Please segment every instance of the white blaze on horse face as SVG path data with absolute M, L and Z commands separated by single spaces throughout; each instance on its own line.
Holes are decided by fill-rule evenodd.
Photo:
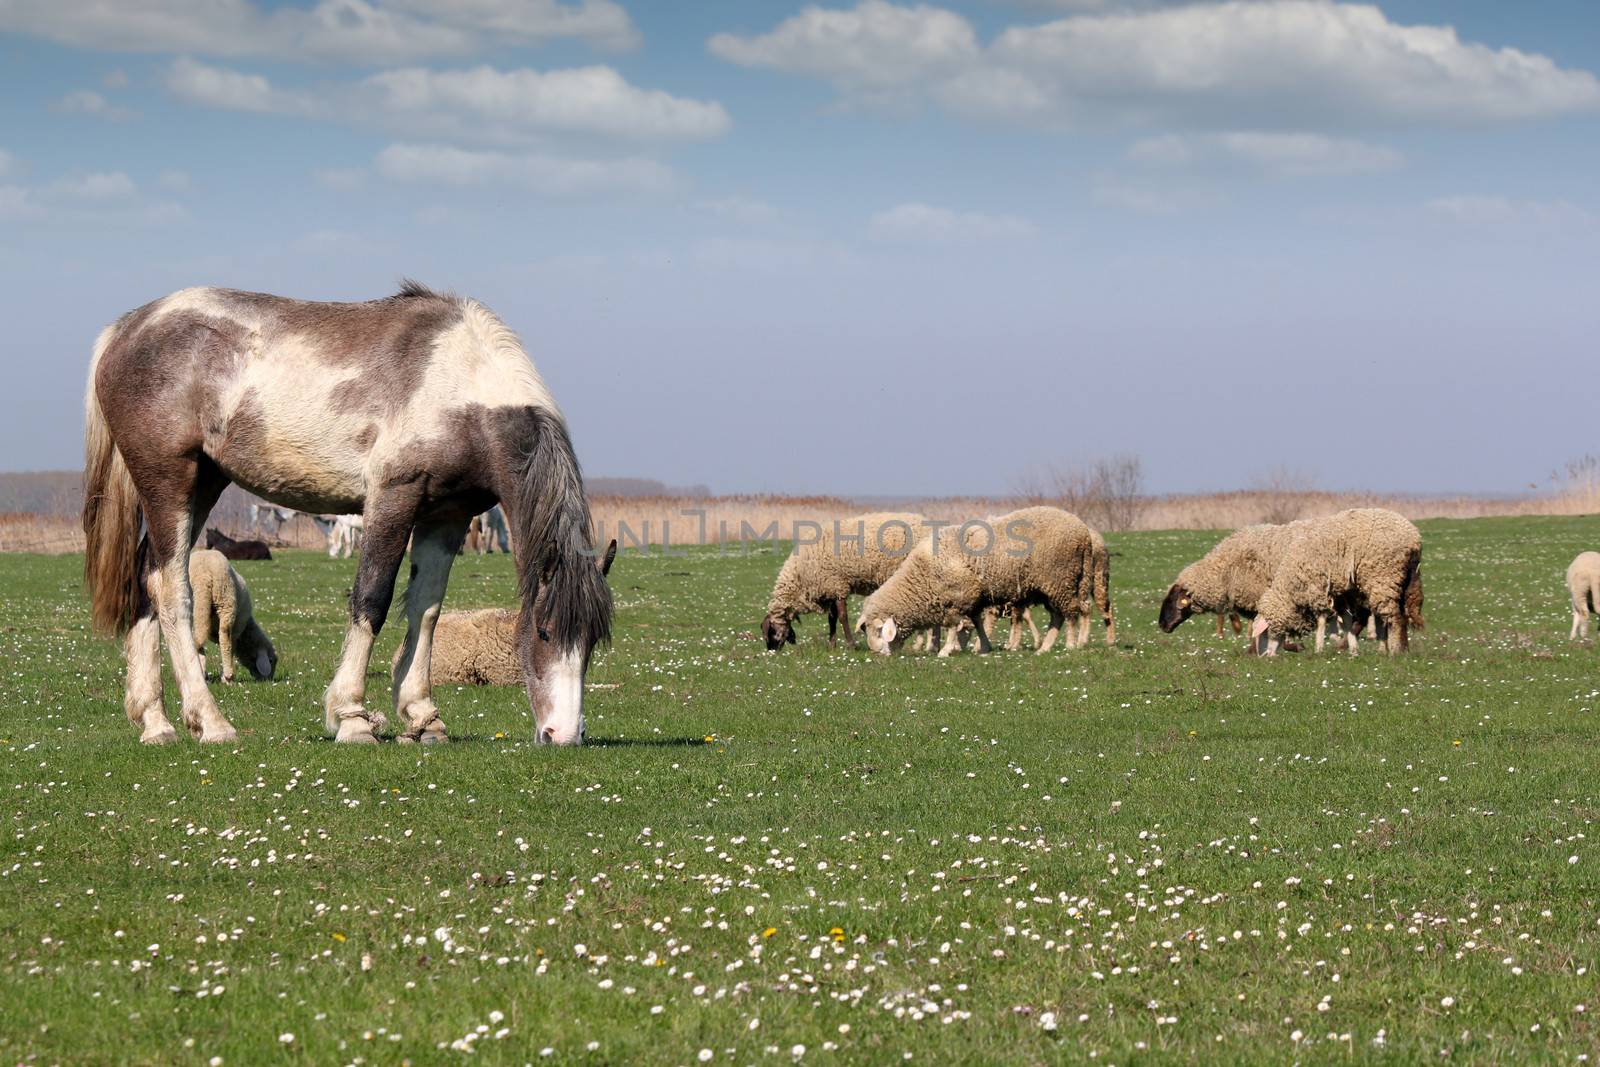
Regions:
M 584 733 L 583 706 L 585 656 L 577 650 L 572 650 L 552 661 L 541 677 L 541 693 L 535 704 L 536 742 L 542 744 L 572 745 L 581 744 Z

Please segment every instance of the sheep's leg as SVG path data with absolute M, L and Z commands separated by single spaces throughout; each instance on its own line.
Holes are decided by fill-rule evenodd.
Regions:
M 365 706 L 366 673 L 374 640 L 384 624 L 393 596 L 395 580 L 420 499 L 420 487 L 404 485 L 369 495 L 364 516 L 373 532 L 359 560 L 355 585 L 351 597 L 351 619 L 345 636 L 339 667 L 325 694 L 325 725 L 339 743 L 376 744 L 375 732 L 386 726 L 386 716 Z
M 958 651 L 964 651 L 963 634 L 965 634 L 959 625 L 946 628 L 945 638 L 937 654 L 939 658 L 946 658 Z
M 1060 633 L 1065 616 L 1054 604 L 1048 604 L 1049 624 L 1036 650 L 1036 654 L 1042 654 L 1052 649 Z
M 1084 647 L 1088 645 L 1092 621 L 1092 614 L 1086 610 L 1078 619 L 1076 647 Z
M 823 606 L 826 613 L 828 622 L 828 636 L 830 649 L 836 648 L 837 639 L 837 631 L 839 620 L 838 605 L 836 600 L 827 600 Z
M 233 649 L 234 626 L 236 622 L 235 611 L 220 605 L 217 611 L 216 639 L 219 646 L 219 656 L 221 663 L 221 678 L 224 683 L 233 683 L 235 676 L 235 663 Z
M 1571 630 L 1569 634 L 1569 639 L 1587 639 L 1589 626 L 1589 616 L 1586 608 L 1582 609 L 1575 603 L 1573 607 L 1573 620 Z
M 465 521 L 418 524 L 412 552 L 412 576 L 406 591 L 407 632 L 399 666 L 394 677 L 394 699 L 398 722 L 406 725 L 398 740 L 432 743 L 446 740 L 447 732 L 432 698 L 431 683 L 431 647 L 434 630 L 445 593 L 450 569 L 466 532 Z
M 992 648 L 985 626 L 983 613 L 977 612 L 968 617 L 973 626 L 978 644 L 977 654 L 982 655 L 990 653 Z
M 1320 654 L 1324 649 L 1327 628 L 1328 616 L 1324 614 L 1318 614 L 1315 636 L 1315 651 Z
M 1006 645 L 1007 651 L 1016 651 L 1021 645 L 1023 633 L 1021 619 L 1025 609 L 1019 604 L 1013 604 L 1008 611 L 1009 630 Z
M 857 649 L 857 644 L 850 626 L 848 612 L 848 596 L 840 596 L 837 601 L 837 611 L 842 627 L 847 647 L 852 650 Z
M 1028 626 L 1034 646 L 1037 648 L 1041 642 L 1041 634 L 1034 621 L 1030 605 L 1022 607 L 1022 616 Z
M 1224 621 L 1224 615 L 1219 613 L 1215 618 L 1215 635 L 1220 638 L 1225 636 Z
M 1243 630 L 1243 624 L 1240 616 L 1236 614 L 1231 614 L 1231 623 L 1234 634 L 1237 635 L 1241 634 Z

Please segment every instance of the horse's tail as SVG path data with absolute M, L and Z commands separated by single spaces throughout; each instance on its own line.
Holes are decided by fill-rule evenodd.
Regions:
M 1097 545 L 1094 554 L 1094 573 L 1093 586 L 1094 602 L 1100 612 L 1106 628 L 1106 641 L 1107 645 L 1115 643 L 1115 625 L 1110 596 L 1110 574 L 1109 553 L 1103 545 Z
M 1420 549 L 1408 559 L 1405 580 L 1402 595 L 1402 610 L 1409 629 L 1423 630 L 1425 626 L 1422 614 L 1423 602 L 1423 589 L 1420 571 Z
M 139 600 L 137 584 L 137 558 L 141 516 L 138 494 L 121 454 L 111 436 L 97 395 L 96 378 L 101 356 L 118 331 L 118 324 L 104 329 L 96 343 L 90 367 L 86 392 L 84 496 L 82 522 L 86 540 L 84 576 L 91 603 L 92 626 L 97 633 L 114 637 L 126 633 L 132 623 Z
M 561 415 L 537 406 L 524 407 L 514 435 L 519 453 L 510 499 L 503 499 L 513 531 L 513 546 L 519 574 L 519 585 L 525 611 L 541 598 L 541 626 L 561 648 L 586 648 L 610 638 L 611 594 L 592 548 L 590 513 L 579 466 Z

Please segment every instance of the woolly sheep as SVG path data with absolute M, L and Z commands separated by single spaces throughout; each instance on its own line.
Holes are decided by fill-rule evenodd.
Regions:
M 250 594 L 243 580 L 220 551 L 196 548 L 190 555 L 189 569 L 192 592 L 195 646 L 203 660 L 205 644 L 214 640 L 220 649 L 222 681 L 233 682 L 235 675 L 235 651 L 242 658 L 251 674 L 258 679 L 271 679 L 278 659 L 274 646 L 254 619 Z
M 1589 621 L 1591 610 L 1600 614 L 1600 552 L 1586 551 L 1581 553 L 1573 560 L 1566 573 L 1566 583 L 1571 599 L 1573 618 L 1569 639 L 1587 639 L 1589 634 Z
M 802 544 L 786 559 L 777 578 L 761 628 L 768 651 L 796 641 L 794 622 L 799 615 L 820 611 L 828 614 L 830 646 L 836 643 L 837 629 L 842 620 L 847 643 L 854 649 L 854 635 L 849 625 L 847 596 L 872 594 L 895 572 L 916 544 L 927 539 L 929 531 L 925 518 L 917 513 L 871 513 L 834 523 L 817 541 Z
M 992 605 L 1045 603 L 1051 620 L 1037 651 L 1042 653 L 1052 648 L 1066 620 L 1076 621 L 1083 611 L 1084 574 L 1095 567 L 1092 532 L 1079 518 L 1057 508 L 1032 506 L 988 521 L 949 528 L 916 546 L 895 573 L 863 605 L 857 628 L 865 631 L 870 649 L 884 655 L 896 650 L 913 629 L 931 626 L 957 627 L 964 618 L 975 628 L 981 653 L 991 648 L 983 624 L 983 609 Z M 1068 630 L 1068 645 L 1076 641 L 1075 625 Z M 947 642 L 940 656 L 952 653 L 952 642 Z
M 1265 653 L 1275 654 L 1286 634 L 1306 632 L 1321 616 L 1332 613 L 1374 617 L 1381 642 L 1390 654 L 1406 651 L 1410 627 L 1422 628 L 1421 536 L 1414 524 L 1388 509 L 1353 509 L 1292 525 L 1272 580 L 1260 598 L 1252 638 L 1266 637 Z
M 1240 633 L 1240 617 L 1254 619 L 1258 605 L 1276 570 L 1278 562 L 1294 531 L 1317 520 L 1301 520 L 1287 524 L 1262 524 L 1242 528 L 1224 538 L 1203 557 L 1182 570 L 1164 598 L 1157 620 L 1162 631 L 1169 633 L 1193 614 L 1215 613 L 1217 636 L 1224 636 L 1224 618 L 1232 618 L 1235 634 Z M 1353 652 L 1355 627 L 1347 625 L 1351 612 L 1335 617 L 1337 638 L 1342 644 L 1347 638 Z M 1318 612 L 1316 650 L 1322 651 L 1330 614 Z
M 524 677 L 515 644 L 517 612 L 513 610 L 490 608 L 478 610 L 447 612 L 440 615 L 435 624 L 431 654 L 431 681 L 435 684 L 500 685 L 523 685 Z M 393 673 L 398 674 L 404 643 L 396 649 L 391 664 Z

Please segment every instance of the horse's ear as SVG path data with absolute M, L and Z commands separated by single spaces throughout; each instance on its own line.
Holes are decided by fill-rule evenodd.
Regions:
M 618 541 L 614 538 L 611 539 L 599 565 L 602 576 L 608 575 L 610 567 L 614 561 L 618 548 Z

